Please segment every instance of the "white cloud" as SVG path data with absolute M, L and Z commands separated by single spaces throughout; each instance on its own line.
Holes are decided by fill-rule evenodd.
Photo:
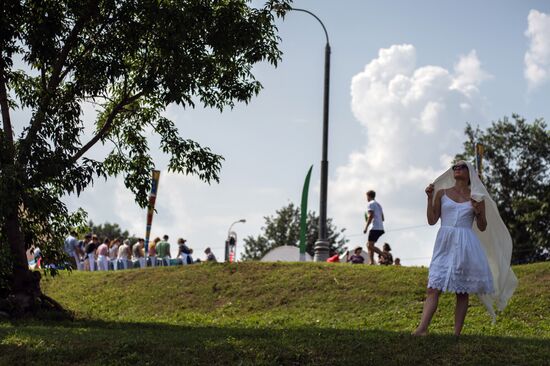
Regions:
M 437 126 L 441 113 L 444 111 L 445 107 L 443 104 L 436 102 L 428 102 L 422 112 L 420 122 L 420 126 L 423 131 L 429 133 L 433 133 Z
M 337 168 L 335 177 L 330 183 L 330 211 L 340 225 L 348 228 L 353 245 L 362 244 L 366 240 L 366 236 L 354 235 L 361 232 L 364 224 L 365 192 L 369 189 L 377 190 L 377 198 L 384 207 L 387 233 L 381 240 L 391 242 L 395 256 L 402 257 L 404 264 L 428 264 L 436 229 L 426 227 L 424 187 L 447 167 L 455 153 L 461 151 L 464 136 L 463 131 L 466 121 L 479 120 L 481 100 L 479 85 L 490 76 L 483 69 L 475 51 L 461 57 L 452 71 L 438 66 L 416 66 L 416 49 L 411 45 L 394 45 L 389 48 L 380 50 L 377 58 L 368 63 L 363 70 L 351 79 L 351 108 L 357 119 L 366 130 L 367 140 L 364 148 L 351 154 L 347 164 Z M 406 230 L 396 230 L 412 226 L 416 227 Z
M 524 71 L 524 75 L 528 83 L 529 89 L 534 89 L 550 79 L 550 15 L 535 10 L 530 10 L 528 17 L 528 27 L 524 34 L 529 38 L 529 48 L 524 57 L 525 66 Z
M 467 55 L 461 57 L 459 61 L 454 67 L 455 75 L 451 89 L 455 89 L 470 97 L 473 97 L 479 93 L 478 87 L 483 81 L 492 77 L 489 73 L 485 72 L 481 67 L 481 63 L 478 58 L 475 50 L 473 50 Z

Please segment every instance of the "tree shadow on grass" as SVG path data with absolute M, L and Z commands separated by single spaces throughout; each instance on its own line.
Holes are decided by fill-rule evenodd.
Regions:
M 433 335 L 422 338 L 411 337 L 408 333 L 379 330 L 347 330 L 310 327 L 282 329 L 264 328 L 212 327 L 196 327 L 151 323 L 138 323 L 91 321 L 20 321 L 12 323 L 0 323 L 0 364 L 5 365 L 225 365 L 358 365 L 373 364 L 396 365 L 411 364 L 434 365 L 500 365 L 504 364 L 539 365 L 549 364 L 550 343 L 547 339 L 533 339 L 470 335 L 457 338 L 453 336 Z

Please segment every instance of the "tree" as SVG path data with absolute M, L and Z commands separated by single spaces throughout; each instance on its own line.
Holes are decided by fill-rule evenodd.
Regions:
M 495 122 L 484 131 L 478 127 L 474 128 L 468 123 L 465 132 L 467 140 L 464 144 L 464 152 L 457 155 L 457 159 L 474 160 L 474 143 L 484 144 L 483 171 L 483 181 L 498 207 L 501 216 L 509 230 L 514 244 L 512 256 L 512 262 L 517 263 L 531 261 L 541 256 L 544 250 L 550 249 L 550 133 L 544 120 L 538 118 L 532 123 L 527 123 L 524 118 L 514 114 L 511 121 L 506 117 Z
M 278 210 L 274 216 L 265 216 L 265 225 L 262 229 L 263 233 L 257 237 L 249 236 L 244 239 L 244 249 L 243 260 L 259 260 L 268 252 L 272 249 L 284 245 L 299 246 L 300 226 L 300 208 L 291 203 Z M 306 223 L 307 229 L 306 238 L 306 252 L 313 256 L 314 254 L 314 246 L 319 236 L 319 217 L 313 212 L 308 212 Z M 331 251 L 341 252 L 343 247 L 348 241 L 343 234 L 345 229 L 338 230 L 336 226 L 332 224 L 332 219 L 329 218 L 327 224 L 327 233 Z
M 95 225 L 92 221 L 88 221 L 88 226 L 86 232 L 90 232 L 98 236 L 102 240 L 106 238 L 113 240 L 117 238 L 126 239 L 130 239 L 132 243 L 137 241 L 137 237 L 131 236 L 127 230 L 123 231 L 119 225 L 120 224 L 106 222 L 103 224 Z
M 149 148 L 159 149 L 170 156 L 168 170 L 195 175 L 205 182 L 218 181 L 222 158 L 194 141 L 181 137 L 176 125 L 161 114 L 170 103 L 192 108 L 197 104 L 222 110 L 239 102 L 248 102 L 262 87 L 252 73 L 253 64 L 266 61 L 276 66 L 281 56 L 274 20 L 289 10 L 289 0 L 267 0 L 263 8 L 253 8 L 244 0 L 205 1 L 97 0 L 12 0 L 2 2 L 0 21 L 0 106 L 3 124 L 0 133 L 0 243 L 2 250 L 10 253 L 10 268 L 0 273 L 10 273 L 7 292 L 23 312 L 42 297 L 37 276 L 28 269 L 24 250 L 40 239 L 45 264 L 63 260 L 62 245 L 63 237 L 72 227 L 82 224 L 86 218 L 83 212 L 70 213 L 60 199 L 65 194 L 80 193 L 98 177 L 124 175 L 126 187 L 135 194 L 136 202 L 142 207 L 146 207 L 151 171 L 154 167 Z M 98 113 L 92 137 L 85 134 L 82 110 L 86 103 L 94 105 Z M 31 112 L 30 118 L 19 136 L 15 136 L 11 116 L 17 107 Z M 90 149 L 100 142 L 113 147 L 104 161 L 89 158 Z M 160 146 L 150 147 L 147 135 L 151 130 L 160 137 Z M 14 59 L 24 63 L 24 70 L 15 69 Z

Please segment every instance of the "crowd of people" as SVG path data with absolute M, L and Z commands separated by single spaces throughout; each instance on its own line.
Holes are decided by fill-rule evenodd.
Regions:
M 185 239 L 181 238 L 177 240 L 178 250 L 177 255 L 172 259 L 171 248 L 168 235 L 164 235 L 162 239 L 157 237 L 149 244 L 146 253 L 145 240 L 141 237 L 133 243 L 128 239 L 117 238 L 113 239 L 105 238 L 101 241 L 97 235 L 87 234 L 79 241 L 77 233 L 73 231 L 65 240 L 64 249 L 71 260 L 71 264 L 74 269 L 88 271 L 100 270 L 101 271 L 126 269 L 138 267 L 139 268 L 176 265 L 180 264 L 185 265 L 201 262 L 201 259 L 193 259 L 193 249 L 187 246 Z M 217 262 L 216 258 L 209 247 L 204 252 L 206 262 Z
M 64 249 L 70 259 L 70 266 L 76 270 L 95 271 L 119 270 L 121 269 L 176 265 L 180 264 L 185 265 L 201 262 L 201 260 L 193 258 L 194 254 L 193 249 L 188 246 L 186 240 L 182 238 L 178 239 L 177 244 L 178 250 L 176 256 L 172 259 L 171 248 L 168 235 L 164 235 L 162 239 L 157 236 L 145 249 L 145 240 L 141 238 L 134 240 L 118 238 L 101 238 L 97 235 L 87 233 L 81 240 L 73 230 L 64 242 Z M 399 258 L 393 259 L 390 245 L 385 242 L 381 250 L 375 246 L 376 241 L 384 234 L 384 215 L 381 205 L 375 201 L 375 191 L 367 191 L 368 206 L 365 215 L 366 223 L 364 233 L 368 231 L 367 250 L 365 254 L 361 246 L 354 247 L 353 252 L 347 251 L 343 254 L 333 252 L 326 262 L 344 262 L 354 264 L 375 264 L 374 253 L 378 254 L 378 265 L 401 265 Z M 29 266 L 41 267 L 41 252 L 39 248 L 33 248 L 30 252 Z M 216 258 L 209 247 L 204 250 L 205 262 L 217 262 Z
M 366 258 L 364 254 L 361 246 L 356 246 L 351 254 L 349 250 L 342 255 L 336 252 L 327 259 L 327 262 L 333 263 L 338 262 L 344 262 L 354 264 L 363 264 L 367 263 L 373 265 L 377 263 L 370 261 L 370 256 Z M 378 264 L 383 265 L 394 265 L 399 266 L 401 265 L 400 258 L 393 259 L 393 255 L 391 253 L 391 248 L 388 243 L 384 243 L 383 248 L 378 257 Z

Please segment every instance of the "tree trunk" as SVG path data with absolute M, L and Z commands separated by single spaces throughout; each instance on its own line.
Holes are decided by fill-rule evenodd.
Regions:
M 15 315 L 20 315 L 31 311 L 35 306 L 42 295 L 40 287 L 40 273 L 29 271 L 26 253 L 26 248 L 23 235 L 21 231 L 19 218 L 17 211 L 9 213 L 6 219 L 6 225 L 5 230 L 12 257 L 12 265 L 11 301 L 13 308 L 12 310 Z
M 19 174 L 15 160 L 15 147 L 9 111 L 8 96 L 6 88 L 5 65 L 0 63 L 0 105 L 3 130 L 0 141 L 2 153 L 1 161 L 3 178 L 1 182 L 5 185 L 0 189 L 4 194 L 2 198 L 3 204 L 4 232 L 10 249 L 12 260 L 11 294 L 9 301 L 12 313 L 18 314 L 30 311 L 41 296 L 39 272 L 31 272 L 28 267 L 25 242 L 20 223 L 19 212 L 21 192 L 20 187 Z

